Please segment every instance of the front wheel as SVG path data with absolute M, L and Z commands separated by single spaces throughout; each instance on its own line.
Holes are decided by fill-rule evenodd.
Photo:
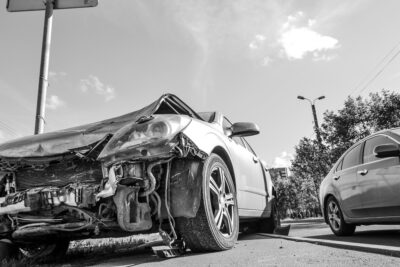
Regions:
M 235 188 L 231 174 L 224 161 L 217 154 L 213 154 L 204 162 L 201 200 L 201 204 L 195 218 L 178 218 L 178 230 L 182 235 L 188 247 L 194 252 L 209 251 L 218 251 L 230 249 L 233 247 L 237 239 L 239 230 L 239 221 L 236 194 Z
M 329 224 L 330 227 L 333 233 L 338 236 L 347 236 L 352 235 L 355 231 L 356 226 L 353 224 L 349 224 L 344 221 L 342 212 L 339 205 L 337 201 L 334 197 L 330 196 L 328 199 L 325 206 L 325 213 L 327 217 Z

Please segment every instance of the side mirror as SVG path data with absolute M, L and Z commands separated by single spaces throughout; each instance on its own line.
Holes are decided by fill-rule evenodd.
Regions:
M 259 127 L 254 123 L 248 122 L 237 122 L 239 123 L 234 123 L 231 127 L 231 133 L 230 137 L 234 137 L 236 136 L 243 137 L 256 135 L 260 133 Z
M 373 152 L 376 157 L 379 158 L 393 157 L 400 156 L 400 150 L 398 145 L 392 144 L 382 144 L 384 145 L 379 145 L 374 148 Z

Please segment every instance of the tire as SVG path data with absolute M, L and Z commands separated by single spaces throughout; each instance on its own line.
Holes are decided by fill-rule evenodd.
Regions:
M 177 218 L 178 231 L 182 236 L 187 246 L 194 252 L 217 251 L 227 250 L 232 248 L 237 240 L 239 229 L 239 220 L 236 195 L 235 187 L 230 173 L 224 161 L 217 154 L 211 154 L 204 164 L 200 206 L 195 218 Z
M 343 218 L 343 214 L 337 201 L 334 197 L 330 196 L 327 200 L 326 202 L 325 209 L 325 213 L 327 217 L 328 223 L 333 233 L 337 236 L 348 236 L 352 235 L 355 231 L 356 227 L 354 224 L 349 224 L 345 222 Z
M 68 249 L 70 241 L 68 240 L 61 240 L 56 243 L 40 244 L 35 244 L 23 246 L 19 246 L 21 256 L 29 261 L 38 262 L 45 262 L 58 260 L 63 259 Z
M 275 199 L 273 199 L 271 205 L 271 216 L 268 218 L 264 218 L 259 220 L 258 227 L 258 231 L 262 233 L 274 233 L 274 230 L 278 227 L 280 226 L 280 217 L 277 209 L 277 205 Z

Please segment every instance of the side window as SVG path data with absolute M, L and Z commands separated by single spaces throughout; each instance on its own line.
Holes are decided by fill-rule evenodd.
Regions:
M 379 145 L 386 144 L 396 144 L 394 141 L 387 137 L 382 135 L 377 135 L 379 136 L 376 136 L 367 140 L 366 140 L 364 149 L 363 158 L 363 162 L 366 163 L 374 161 L 379 159 L 378 157 L 377 159 L 373 153 L 374 148 Z
M 359 144 L 348 152 L 345 156 L 343 160 L 342 167 L 343 170 L 360 164 L 360 153 L 361 145 Z
M 232 124 L 225 116 L 223 119 L 223 123 L 222 127 L 223 127 L 224 134 L 228 136 L 231 132 L 230 133 L 230 129 L 232 125 Z M 244 147 L 245 147 L 245 145 L 240 137 L 232 137 L 233 140 L 238 144 Z
M 336 168 L 335 172 L 337 172 L 341 170 L 342 170 L 343 158 L 338 164 Z

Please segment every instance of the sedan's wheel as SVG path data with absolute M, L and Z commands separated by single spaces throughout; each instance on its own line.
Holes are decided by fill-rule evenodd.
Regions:
M 178 218 L 178 230 L 182 235 L 188 247 L 193 251 L 217 251 L 229 249 L 233 247 L 237 239 L 239 227 L 236 193 L 233 181 L 229 170 L 224 162 L 218 155 L 212 154 L 206 161 L 203 168 L 202 195 L 201 204 L 195 218 Z
M 67 251 L 69 246 L 69 240 L 61 240 L 56 243 L 42 244 L 33 244 L 29 245 L 21 246 L 19 250 L 23 257 L 30 260 L 42 262 L 49 261 L 57 260 L 63 258 Z
M 354 232 L 356 227 L 355 225 L 346 223 L 343 218 L 343 215 L 338 203 L 335 198 L 331 196 L 327 199 L 325 210 L 329 225 L 333 233 L 338 236 L 345 236 L 352 235 Z

